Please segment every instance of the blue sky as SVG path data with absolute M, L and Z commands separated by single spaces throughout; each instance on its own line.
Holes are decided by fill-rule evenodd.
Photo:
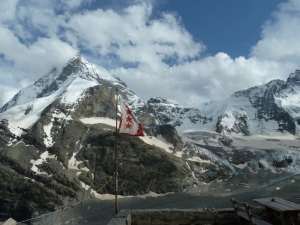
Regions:
M 276 0 L 268 1 L 250 0 L 246 1 L 232 0 L 213 1 L 209 0 L 114 0 L 70 0 L 66 1 L 56 0 L 11 0 L 0 2 L 0 106 L 6 102 L 22 88 L 29 85 L 55 67 L 60 68 L 79 50 L 87 60 L 105 68 L 122 80 L 145 101 L 154 96 L 159 96 L 176 103 L 184 105 L 198 106 L 204 103 L 225 98 L 237 91 L 265 83 L 273 79 L 286 79 L 288 75 L 300 67 L 300 0 Z
M 233 57 L 245 56 L 247 57 L 250 52 L 250 48 L 260 40 L 261 36 L 262 25 L 265 21 L 269 20 L 272 13 L 277 7 L 277 5 L 283 2 L 282 0 L 263 1 L 259 0 L 250 0 L 246 1 L 236 0 L 219 1 L 203 0 L 198 1 L 196 0 L 185 1 L 179 0 L 169 0 L 157 5 L 157 10 L 162 12 L 165 11 L 176 12 L 180 16 L 185 27 L 194 37 L 198 41 L 203 42 L 207 48 L 205 52 L 208 55 L 214 55 L 220 52 L 224 52 Z

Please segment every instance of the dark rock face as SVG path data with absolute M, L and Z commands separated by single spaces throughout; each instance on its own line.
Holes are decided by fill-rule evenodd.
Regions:
M 41 184 L 40 184 L 29 179 L 26 179 L 21 175 L 11 170 L 11 166 L 9 167 L 3 165 L 3 159 L 1 156 L 0 173 L 0 179 L 2 186 L 0 193 L 0 216 L 1 220 L 14 216 L 15 220 L 20 221 L 25 220 L 31 218 L 31 214 L 37 211 L 54 211 L 54 204 L 61 204 L 61 202 L 56 194 L 54 194 Z
M 290 74 L 287 80 L 286 85 L 284 88 L 287 88 L 289 86 L 300 86 L 300 70 L 298 69 L 294 71 L 296 72 L 291 74 Z
M 290 159 L 285 159 L 281 161 L 277 161 L 273 163 L 274 167 L 279 168 L 285 168 L 293 161 Z
M 146 144 L 138 138 L 123 136 L 118 136 L 118 158 L 119 166 L 118 164 L 120 194 L 125 195 L 133 195 L 149 193 L 151 191 L 159 193 L 165 193 L 171 191 L 179 191 L 186 187 L 184 179 L 190 172 L 184 161 L 170 154 L 165 152 L 154 146 L 150 146 Z M 89 164 L 86 166 L 89 168 L 93 168 L 95 177 L 92 186 L 96 186 L 100 183 L 104 183 L 107 181 L 108 177 L 114 174 L 114 147 L 113 143 L 115 138 L 113 133 L 107 133 L 99 137 L 96 133 L 100 132 L 95 130 L 95 134 L 91 134 L 88 138 L 91 147 L 82 150 L 78 156 L 78 159 L 88 159 Z M 113 193 L 114 188 L 114 184 L 111 183 L 103 189 L 104 193 Z M 93 128 L 91 128 L 90 133 Z
M 254 107 L 258 109 L 257 117 L 260 121 L 262 119 L 269 120 L 273 120 L 278 121 L 279 125 L 279 130 L 277 131 L 287 131 L 292 134 L 295 134 L 295 125 L 289 114 L 283 109 L 278 106 L 275 102 L 275 100 L 274 95 L 280 91 L 283 85 L 282 81 L 280 81 L 274 82 L 274 81 L 267 84 L 267 89 L 262 97 L 255 96 L 251 99 L 251 103 L 252 103 Z
M 57 81 L 53 81 L 53 83 L 52 83 L 44 89 L 38 94 L 37 93 L 37 98 L 41 98 L 46 96 L 49 95 L 55 91 L 59 89 L 59 87 L 56 82 Z
M 73 118 L 76 119 L 87 117 L 107 117 L 113 119 L 115 119 L 116 116 L 114 102 L 114 94 L 110 92 L 108 88 L 106 86 L 102 85 L 97 85 L 97 86 L 89 88 L 86 92 L 87 92 L 87 97 L 81 101 L 79 105 L 75 106 L 75 111 L 73 114 Z
M 84 166 L 90 170 L 83 176 L 79 176 L 78 179 L 89 185 L 96 191 L 99 183 L 106 183 L 107 179 L 114 174 L 114 143 L 115 137 L 113 131 L 114 127 L 110 127 L 111 131 L 101 125 L 97 125 L 87 126 L 78 121 L 74 120 L 69 121 L 63 126 L 64 122 L 56 124 L 63 130 L 58 134 L 53 136 L 54 143 L 52 147 L 48 148 L 45 146 L 41 128 L 43 127 L 43 123 L 47 124 L 50 116 L 48 114 L 54 110 L 50 106 L 47 113 L 45 110 L 42 117 L 28 133 L 25 137 L 27 141 L 31 144 L 37 145 L 42 148 L 57 156 L 57 160 L 62 163 L 64 167 L 68 168 L 68 162 L 73 154 L 76 153 L 76 160 L 84 162 Z M 136 137 L 118 136 L 119 162 L 120 188 L 121 194 L 129 195 L 134 195 L 144 193 L 151 191 L 162 193 L 172 190 L 181 190 L 186 184 L 183 182 L 177 182 L 177 179 L 182 180 L 190 171 L 187 167 L 184 161 L 154 146 L 148 145 Z M 166 127 L 157 128 L 155 132 L 163 135 L 168 139 L 172 140 L 177 148 L 182 144 L 174 128 L 167 124 Z M 40 168 L 46 172 L 53 171 L 50 162 Z M 112 183 L 103 191 L 109 193 L 113 193 L 114 187 Z M 168 185 L 163 184 L 166 177 L 168 177 Z M 75 110 L 76 118 L 80 111 Z M 52 128 L 55 134 L 56 129 Z M 91 179 L 93 173 L 94 179 Z M 51 105 L 54 107 L 55 103 Z
M 59 88 L 55 80 L 56 75 L 57 77 L 58 70 L 55 68 L 53 68 L 49 73 L 42 77 L 33 84 L 34 86 L 38 88 L 42 88 L 40 92 L 37 92 L 37 98 L 45 97 L 48 96 Z
M 3 148 L 9 143 L 10 139 L 16 138 L 16 136 L 10 132 L 10 130 L 8 128 L 9 122 L 7 120 L 3 120 L 1 121 L 0 122 L 0 149 Z
M 177 130 L 172 126 L 168 124 L 164 125 L 156 126 L 151 128 L 147 128 L 144 130 L 148 133 L 146 134 L 157 137 L 158 135 L 162 135 L 162 136 L 167 142 L 172 143 L 174 147 L 173 150 L 175 152 L 183 149 L 183 143 L 181 139 L 178 135 Z
M 111 131 L 101 125 L 95 125 L 89 126 L 76 121 L 69 121 L 64 128 L 61 136 L 52 147 L 47 149 L 50 154 L 55 155 L 55 159 L 48 159 L 41 164 L 37 166 L 40 174 L 37 174 L 31 170 L 31 159 L 39 159 L 44 150 L 38 150 L 33 146 L 26 146 L 23 144 L 19 144 L 12 149 L 10 148 L 1 152 L 1 167 L 3 167 L 0 178 L 4 188 L 0 193 L 3 209 L 3 213 L 2 218 L 14 217 L 18 220 L 23 220 L 28 218 L 33 212 L 52 211 L 63 203 L 60 199 L 68 197 L 70 199 L 79 199 L 80 193 L 85 193 L 79 182 L 84 182 L 96 191 L 114 175 L 114 146 L 115 134 Z M 173 155 L 163 151 L 159 148 L 147 144 L 138 138 L 118 135 L 118 151 L 119 193 L 123 195 L 134 195 L 152 192 L 163 193 L 182 190 L 191 184 L 185 180 L 191 172 L 184 160 L 178 158 Z M 76 161 L 82 161 L 81 166 L 76 170 L 69 168 L 69 160 L 75 155 Z M 114 193 L 114 182 L 111 182 L 103 188 L 102 193 Z M 11 169 L 14 171 L 13 181 L 10 176 Z M 79 176 L 75 175 L 78 171 L 82 172 Z M 21 179 L 22 185 L 16 185 Z M 28 207 L 26 211 L 22 211 L 24 207 Z M 18 208 L 12 209 L 13 204 Z M 23 195 L 28 192 L 27 198 Z M 30 178 L 26 180 L 24 176 Z M 81 171 L 80 168 L 86 168 Z M 5 190 L 8 190 L 7 195 Z
M 216 132 L 221 134 L 224 130 L 227 131 L 228 134 L 235 133 L 237 134 L 240 133 L 246 136 L 249 136 L 250 134 L 249 130 L 248 129 L 248 125 L 246 119 L 242 117 L 235 117 L 235 120 L 233 125 L 231 128 L 223 127 L 221 123 L 222 123 L 222 119 L 227 116 L 226 114 L 224 115 L 219 116 L 218 120 L 216 124 Z
M 233 141 L 233 140 L 226 136 L 221 137 L 223 138 L 219 138 L 219 141 L 224 145 L 228 147 L 230 147 Z
M 230 164 L 226 158 L 223 158 L 225 152 L 222 147 L 214 147 L 207 145 L 202 145 L 190 142 L 185 143 L 186 154 L 182 158 L 188 159 L 194 157 L 198 157 L 202 160 L 200 162 L 189 160 L 187 162 L 193 172 L 195 179 L 197 180 L 193 182 L 197 185 L 201 182 L 209 183 L 215 180 L 227 180 L 232 177 L 235 172 L 233 167 L 228 167 Z
M 209 183 L 214 180 L 220 179 L 221 180 L 228 180 L 231 176 L 232 178 L 232 173 L 228 168 L 208 163 L 204 163 L 192 161 L 188 161 L 188 163 L 193 171 L 194 173 L 194 175 L 198 180 L 199 181 L 207 183 Z M 207 172 L 203 172 L 203 170 L 205 171 Z
M 250 151 L 243 152 L 231 148 L 230 158 L 224 149 L 232 147 L 232 140 L 227 136 L 220 137 L 208 132 L 204 136 L 201 141 L 197 135 L 190 134 L 190 139 L 195 142 L 183 143 L 174 127 L 180 126 L 186 121 L 199 126 L 215 120 L 211 117 L 201 115 L 200 110 L 192 108 L 175 105 L 161 98 L 151 98 L 146 104 L 133 93 L 123 81 L 113 82 L 99 78 L 98 85 L 85 89 L 84 98 L 74 104 L 65 103 L 59 97 L 44 109 L 38 121 L 29 129 L 20 128 L 26 133 L 19 138 L 9 132 L 7 120 L 0 121 L 0 181 L 2 185 L 0 192 L 0 219 L 6 219 L 10 217 L 20 221 L 32 217 L 33 213 L 37 214 L 55 210 L 63 204 L 81 200 L 91 189 L 103 193 L 114 193 L 114 181 L 108 182 L 115 174 L 114 156 L 115 148 L 115 128 L 105 124 L 86 125 L 79 119 L 94 117 L 116 118 L 115 97 L 116 91 L 127 103 L 144 126 L 147 134 L 154 137 L 162 136 L 167 142 L 174 146 L 170 148 L 175 154 L 183 156 L 178 157 L 152 145 L 148 145 L 139 138 L 118 135 L 118 154 L 119 194 L 124 195 L 137 195 L 151 192 L 164 193 L 182 190 L 202 182 L 208 183 L 216 179 L 227 180 L 235 174 L 235 169 L 230 163 L 237 165 L 247 163 L 254 168 L 264 168 L 258 160 L 249 163 L 249 158 L 255 158 Z M 300 71 L 290 76 L 287 82 L 277 80 L 266 84 L 262 90 L 256 87 L 236 93 L 232 97 L 238 97 L 242 96 L 248 99 L 253 107 L 257 111 L 255 120 L 276 120 L 279 125 L 278 131 L 286 131 L 295 134 L 295 123 L 288 113 L 281 107 L 276 98 L 287 93 L 297 94 L 293 86 L 300 84 Z M 38 80 L 33 86 L 37 90 L 35 98 L 40 98 L 48 96 L 58 90 L 64 82 L 72 80 L 74 74 L 84 72 L 85 64 L 79 54 L 65 66 L 59 75 L 56 68 L 47 75 Z M 250 136 L 248 117 L 243 115 L 234 115 L 234 124 L 229 128 L 222 126 L 222 120 L 229 115 L 225 113 L 220 115 L 216 124 L 216 132 L 239 133 Z M 291 159 L 275 160 L 270 162 L 276 168 L 285 168 L 292 163 Z M 1 113 L 17 104 L 20 95 L 25 94 L 20 91 L 13 99 L 2 108 Z M 213 147 L 209 145 L 211 139 L 218 139 L 220 147 Z M 29 105 L 24 114 L 29 115 L 33 108 Z M 84 74 L 85 79 L 93 79 L 88 74 Z M 105 187 L 99 190 L 100 186 L 107 183 Z M 42 155 L 51 155 L 43 159 Z
M 67 196 L 74 197 L 75 195 L 70 192 L 64 190 L 70 190 L 69 187 L 63 186 L 57 183 L 51 178 L 46 178 L 45 176 L 37 175 L 30 169 L 30 160 L 37 158 L 37 149 L 33 147 L 27 147 L 21 143 L 14 147 L 5 149 L 0 152 L 0 181 L 2 185 L 0 192 L 0 204 L 1 212 L 0 217 L 2 221 L 5 218 L 13 217 L 18 221 L 19 221 L 31 218 L 32 213 L 37 212 L 54 211 L 55 206 L 62 204 L 59 195 L 63 194 Z
M 5 219 L 11 217 L 15 213 L 20 213 L 19 220 L 27 219 L 33 213 L 40 213 L 44 210 L 52 211 L 64 203 L 66 198 L 78 200 L 86 193 L 81 182 L 95 190 L 99 190 L 99 184 L 104 184 L 114 176 L 114 143 L 115 139 L 114 128 L 103 124 L 86 125 L 79 121 L 80 118 L 89 117 L 102 117 L 115 118 L 114 95 L 105 85 L 99 85 L 88 89 L 86 97 L 77 105 L 65 105 L 58 99 L 45 108 L 36 124 L 21 137 L 28 147 L 23 144 L 18 144 L 13 151 L 9 147 L 7 153 L 2 156 L 2 163 L 8 168 L 12 168 L 20 175 L 20 179 L 25 176 L 36 181 L 30 185 L 39 190 L 39 181 L 46 190 L 45 193 L 57 193 L 48 196 L 54 199 L 45 199 L 45 205 L 39 208 L 40 204 L 37 199 L 28 199 L 26 206 L 37 204 L 27 209 L 26 215 L 18 208 L 14 210 L 8 209 L 11 214 L 2 215 Z M 233 174 L 228 168 L 216 164 L 191 162 L 177 157 L 157 147 L 149 145 L 138 138 L 118 135 L 118 153 L 119 191 L 120 195 L 137 195 L 151 192 L 164 193 L 182 190 L 200 182 L 210 182 L 216 179 L 227 179 Z M 161 136 L 167 141 L 173 144 L 173 152 L 181 151 L 184 147 L 182 141 L 179 137 L 175 128 L 170 125 L 160 125 L 144 129 L 148 134 L 154 136 Z M 32 171 L 32 159 L 37 160 L 46 152 L 55 157 L 44 160 L 41 164 L 37 165 L 38 173 Z M 110 181 L 100 192 L 114 194 L 114 182 Z M 45 126 L 48 126 L 52 124 L 50 132 L 52 141 L 50 146 L 45 144 L 48 137 L 45 131 Z M 76 167 L 70 163 L 70 159 L 77 161 Z M 15 200 L 8 204 L 22 205 Z M 150 122 L 152 117 L 147 115 L 146 117 Z M 55 115 L 65 115 L 59 118 Z
M 16 181 L 2 182 L 5 190 L 9 189 L 11 194 L 6 196 L 6 192 L 0 192 L 0 196 L 4 196 L 2 203 L 3 209 L 1 218 L 5 219 L 12 217 L 20 221 L 32 217 L 33 212 L 37 214 L 47 211 L 54 211 L 68 200 L 78 201 L 87 192 L 82 186 L 81 181 L 96 191 L 114 175 L 114 143 L 115 137 L 114 128 L 104 124 L 86 125 L 79 121 L 80 118 L 89 117 L 102 117 L 115 118 L 114 96 L 105 85 L 100 85 L 87 89 L 87 96 L 77 105 L 65 105 L 58 99 L 45 108 L 40 118 L 21 138 L 25 145 L 22 142 L 1 152 L 0 158 L 1 166 L 5 167 L 4 171 L 16 170 Z M 118 135 L 118 151 L 119 193 L 123 195 L 135 195 L 148 193 L 152 191 L 158 193 L 163 193 L 182 190 L 187 187 L 193 185 L 191 170 L 185 161 L 157 147 L 148 145 L 137 137 L 129 137 Z M 151 130 L 156 135 L 162 135 L 165 139 L 174 143 L 174 149 L 181 149 L 183 144 L 176 131 L 171 125 L 165 125 Z M 37 166 L 38 174 L 32 170 L 33 164 L 32 160 L 37 160 L 47 152 L 54 157 L 45 159 Z M 107 184 L 100 192 L 114 194 L 114 181 Z M 45 131 L 45 126 L 51 125 L 51 145 L 45 144 L 48 137 Z M 10 191 L 11 185 L 17 187 L 17 182 L 25 183 L 16 190 Z M 41 193 L 48 195 L 41 202 L 38 198 Z M 77 163 L 75 167 L 70 161 L 72 157 Z M 10 175 L 5 174 L 0 179 L 6 180 Z M 31 193 L 23 196 L 15 192 L 26 193 Z M 7 125 L 4 121 L 3 127 L 7 130 Z M 8 198 L 15 194 L 15 199 Z M 64 115 L 62 118 L 56 115 Z M 32 189 L 28 191 L 28 185 Z M 30 197 L 32 193 L 36 197 Z

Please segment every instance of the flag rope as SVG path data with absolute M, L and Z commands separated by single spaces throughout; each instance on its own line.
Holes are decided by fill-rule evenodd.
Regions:
M 95 197 L 95 193 L 94 192 L 90 194 L 90 196 L 80 201 L 73 204 L 68 204 L 70 205 L 66 207 L 62 206 L 62 208 L 58 210 L 45 214 L 29 219 L 22 221 L 16 223 L 18 224 L 30 221 L 41 218 L 45 216 L 50 215 L 57 212 L 64 211 L 69 208 L 73 208 L 76 205 L 81 204 L 85 201 L 93 197 L 94 195 Z M 112 180 L 115 175 L 116 177 L 116 173 L 114 173 L 107 182 L 98 189 L 99 192 L 102 192 L 102 189 Z

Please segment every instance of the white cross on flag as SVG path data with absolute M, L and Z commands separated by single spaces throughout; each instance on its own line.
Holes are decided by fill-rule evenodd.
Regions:
M 144 133 L 142 125 L 141 125 L 127 105 L 123 102 L 121 98 L 120 99 L 120 108 L 121 114 L 118 132 L 119 134 L 123 134 L 131 136 L 145 136 Z

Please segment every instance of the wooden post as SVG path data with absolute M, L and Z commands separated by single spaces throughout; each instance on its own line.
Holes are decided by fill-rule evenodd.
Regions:
M 118 153 L 118 145 L 117 140 L 118 134 L 117 121 L 118 105 L 118 89 L 116 89 L 116 126 L 115 143 L 115 209 L 116 215 L 118 212 L 118 165 L 117 167 L 118 159 L 117 161 Z

